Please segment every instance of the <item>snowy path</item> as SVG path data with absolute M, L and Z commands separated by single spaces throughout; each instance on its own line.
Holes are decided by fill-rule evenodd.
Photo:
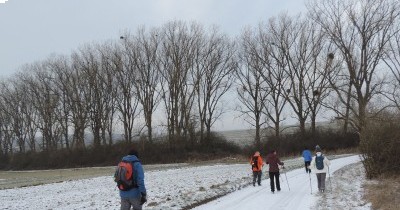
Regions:
M 290 190 L 289 192 L 284 173 L 281 174 L 281 187 L 282 191 L 274 194 L 270 193 L 269 179 L 263 181 L 261 187 L 248 187 L 196 208 L 196 210 L 217 210 L 224 209 L 235 210 L 268 209 L 279 210 L 283 209 L 292 210 L 300 210 L 311 209 L 317 199 L 317 184 L 315 174 L 311 174 L 313 194 L 310 193 L 310 186 L 309 177 L 303 168 L 287 172 L 286 176 L 289 182 Z M 331 161 L 330 172 L 331 176 L 337 170 L 347 165 L 361 161 L 360 157 L 357 155 L 338 159 Z M 326 185 L 329 192 L 329 181 L 327 177 Z

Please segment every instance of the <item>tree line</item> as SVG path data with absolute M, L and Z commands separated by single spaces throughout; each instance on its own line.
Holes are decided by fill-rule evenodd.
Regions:
M 165 136 L 172 149 L 183 141 L 193 144 L 206 144 L 210 141 L 213 125 L 227 110 L 226 101 L 237 104 L 236 110 L 255 130 L 255 144 L 260 145 L 262 128 L 272 127 L 276 138 L 282 135 L 282 124 L 288 116 L 298 119 L 300 133 L 304 134 L 309 131 L 305 123 L 310 122 L 310 133 L 316 133 L 316 121 L 321 112 L 331 111 L 337 120 L 343 121 L 343 133 L 353 129 L 364 139 L 368 121 L 384 110 L 399 111 L 400 59 L 400 4 L 394 0 L 383 1 L 377 0 L 309 0 L 307 4 L 308 14 L 294 16 L 282 14 L 252 27 L 246 27 L 238 37 L 232 38 L 215 26 L 207 28 L 203 24 L 178 21 L 168 22 L 161 26 L 148 29 L 141 27 L 134 33 L 126 32 L 118 40 L 84 45 L 69 55 L 53 55 L 42 61 L 24 65 L 18 73 L 0 82 L 0 153 L 12 154 L 16 149 L 21 153 L 28 151 L 55 151 L 61 148 L 78 149 L 87 147 L 86 131 L 93 134 L 92 146 L 111 145 L 116 141 L 114 134 L 117 126 L 122 127 L 124 141 L 132 142 L 137 135 L 142 135 L 146 142 L 154 142 L 154 126 L 161 126 L 165 131 Z M 154 116 L 157 110 L 165 116 Z M 166 119 L 156 124 L 154 119 Z

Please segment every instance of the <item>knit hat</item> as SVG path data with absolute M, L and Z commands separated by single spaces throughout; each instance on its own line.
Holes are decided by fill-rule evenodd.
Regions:
M 316 145 L 315 150 L 317 152 L 321 152 L 322 151 L 319 145 Z

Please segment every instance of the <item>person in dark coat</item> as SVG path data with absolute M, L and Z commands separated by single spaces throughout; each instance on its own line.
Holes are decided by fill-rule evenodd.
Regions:
M 278 158 L 277 153 L 275 150 L 266 157 L 266 164 L 270 165 L 269 166 L 269 174 L 270 180 L 271 192 L 274 193 L 275 191 L 275 181 L 276 183 L 276 188 L 279 192 L 281 190 L 280 186 L 279 175 L 279 165 L 283 166 L 284 164 L 284 163 L 280 161 L 279 156 Z

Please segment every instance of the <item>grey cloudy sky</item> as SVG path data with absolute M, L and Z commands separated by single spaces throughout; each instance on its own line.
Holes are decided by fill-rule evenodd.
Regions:
M 222 30 L 232 36 L 236 36 L 247 25 L 255 25 L 259 22 L 282 12 L 297 13 L 305 10 L 304 1 L 300 0 L 10 0 L 5 3 L 0 3 L 0 76 L 7 77 L 18 70 L 21 65 L 43 59 L 52 53 L 67 54 L 81 45 L 88 42 L 116 39 L 123 31 L 128 30 L 134 31 L 140 24 L 148 27 L 159 26 L 170 20 L 197 21 L 206 25 L 216 24 L 220 26 Z
M 290 14 L 295 14 L 305 11 L 304 0 L 298 0 L 10 0 L 3 4 L 4 0 L 0 0 L 0 78 L 9 78 L 24 64 L 44 59 L 53 53 L 60 54 L 69 54 L 83 44 L 93 42 L 99 42 L 112 39 L 117 39 L 126 30 L 135 31 L 138 26 L 144 25 L 148 27 L 159 26 L 168 21 L 173 20 L 196 21 L 207 26 L 214 24 L 220 26 L 222 30 L 233 37 L 237 36 L 245 26 L 255 26 L 261 21 L 266 21 L 270 17 L 286 12 Z M 244 128 L 243 121 L 230 115 L 216 124 L 217 129 L 226 130 Z

